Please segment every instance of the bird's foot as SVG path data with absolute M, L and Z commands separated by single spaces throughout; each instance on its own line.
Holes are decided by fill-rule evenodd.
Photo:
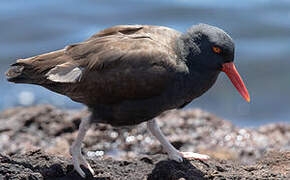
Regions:
M 72 160 L 74 168 L 78 173 L 81 177 L 85 178 L 86 176 L 86 175 L 83 170 L 82 170 L 80 166 L 82 165 L 90 171 L 92 175 L 94 175 L 94 171 L 93 170 L 87 161 L 83 156 L 80 151 L 76 148 L 75 149 L 73 145 L 70 150 L 70 153 L 72 157 Z
M 168 152 L 168 155 L 169 159 L 173 160 L 177 162 L 183 162 L 183 158 L 182 154 L 178 151 L 177 150 L 173 150 L 173 151 Z
M 190 152 L 185 152 L 173 151 L 168 153 L 169 159 L 179 162 L 183 162 L 183 158 L 191 160 L 208 160 L 210 157 L 206 155 Z
M 93 169 L 92 169 L 90 165 L 85 158 L 84 158 L 81 154 L 79 158 L 80 160 L 80 164 L 87 168 L 89 170 L 92 175 L 94 175 L 95 174 Z

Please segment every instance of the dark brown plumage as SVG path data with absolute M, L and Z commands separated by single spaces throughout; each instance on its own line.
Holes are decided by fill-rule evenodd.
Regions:
M 166 27 L 139 25 L 131 26 L 127 25 L 111 27 L 100 32 L 83 42 L 68 46 L 64 49 L 30 58 L 17 60 L 6 74 L 9 81 L 17 83 L 26 83 L 37 84 L 69 97 L 73 100 L 87 105 L 93 114 L 87 119 L 82 120 L 78 137 L 71 149 L 75 169 L 84 177 L 84 173 L 80 168 L 81 163 L 93 172 L 89 165 L 80 153 L 81 142 L 91 122 L 106 123 L 116 126 L 133 125 L 148 121 L 148 128 L 161 143 L 171 159 L 182 162 L 182 156 L 206 160 L 208 156 L 192 153 L 180 153 L 165 139 L 153 118 L 168 109 L 181 108 L 208 90 L 215 82 L 221 71 L 225 71 L 238 90 L 248 102 L 249 96 L 245 87 L 233 64 L 234 56 L 234 44 L 230 36 L 220 29 L 209 25 L 201 24 L 192 27 L 184 34 Z
M 112 112 L 122 110 L 117 107 L 111 108 L 116 104 L 120 103 L 127 100 L 145 99 L 162 94 L 166 88 L 169 88 L 174 79 L 174 73 L 178 68 L 178 61 L 174 47 L 175 40 L 181 33 L 169 28 L 156 26 L 137 26 L 117 26 L 106 29 L 94 35 L 84 42 L 68 46 L 65 49 L 49 53 L 26 59 L 19 59 L 15 65 L 26 67 L 21 76 L 25 76 L 26 82 L 40 85 L 64 95 L 68 96 L 75 101 L 83 103 L 91 107 L 101 104 L 106 109 L 111 109 Z M 56 66 L 61 70 L 70 69 L 75 67 L 79 67 L 84 69 L 79 79 L 72 82 L 57 82 L 47 79 L 47 73 Z M 116 125 L 128 125 L 143 121 L 141 119 L 136 122 L 132 122 L 125 120 L 127 123 L 116 122 L 108 121 L 108 119 L 114 120 L 112 117 L 107 117 L 107 122 Z M 21 77 L 14 77 L 9 80 L 17 82 L 17 78 L 22 82 Z

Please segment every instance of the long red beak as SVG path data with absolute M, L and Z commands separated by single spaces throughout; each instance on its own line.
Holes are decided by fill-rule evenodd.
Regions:
M 233 62 L 229 62 L 231 63 L 225 63 L 221 66 L 223 66 L 222 71 L 226 73 L 226 74 L 238 91 L 244 99 L 248 102 L 250 102 L 250 97 L 246 88 L 241 77 L 240 76 Z

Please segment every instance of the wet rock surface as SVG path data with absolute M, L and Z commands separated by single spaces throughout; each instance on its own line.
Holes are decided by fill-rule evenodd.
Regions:
M 229 122 L 221 119 L 209 113 L 196 109 L 190 110 L 170 111 L 163 114 L 158 118 L 158 122 L 163 132 L 174 146 L 182 151 L 192 151 L 207 154 L 213 158 L 208 161 L 187 161 L 180 163 L 168 161 L 156 139 L 150 135 L 144 123 L 133 127 L 114 128 L 108 125 L 92 125 L 85 138 L 83 151 L 89 159 L 97 175 L 88 177 L 92 179 L 199 179 L 233 179 L 237 178 L 280 179 L 287 179 L 290 175 L 290 124 L 272 124 L 253 129 L 236 127 Z M 0 113 L 0 175 L 0 179 L 76 179 L 80 178 L 73 169 L 68 151 L 70 145 L 75 138 L 80 120 L 88 114 L 87 110 L 76 111 L 59 109 L 46 105 L 41 105 L 32 107 L 22 107 L 9 109 Z

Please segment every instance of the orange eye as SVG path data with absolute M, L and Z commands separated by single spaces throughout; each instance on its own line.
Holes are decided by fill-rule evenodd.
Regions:
M 215 53 L 220 54 L 221 53 L 221 49 L 219 47 L 213 46 L 212 48 Z

